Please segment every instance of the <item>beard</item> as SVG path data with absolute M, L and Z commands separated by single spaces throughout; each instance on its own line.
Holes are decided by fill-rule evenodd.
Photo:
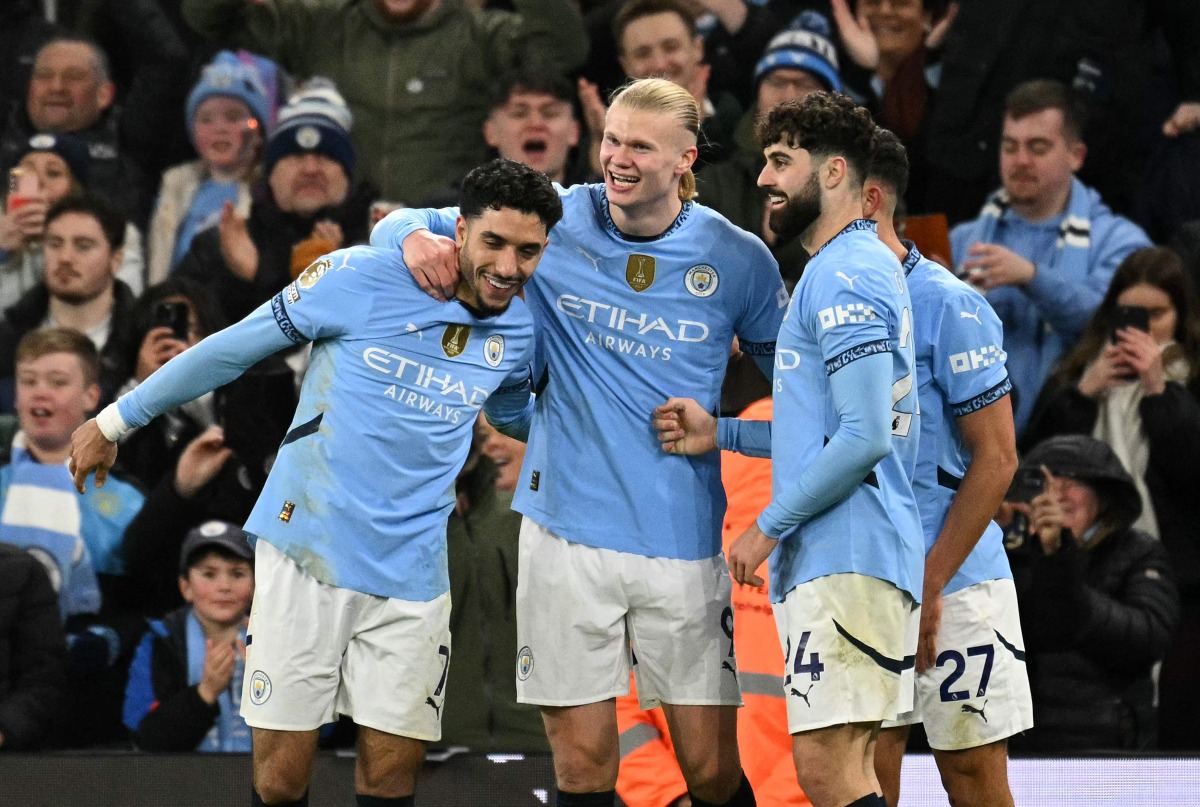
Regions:
M 488 282 L 475 267 L 467 249 L 464 245 L 459 254 L 459 270 L 460 274 L 459 289 L 465 288 L 467 292 L 465 302 L 487 317 L 494 316 L 504 313 L 510 305 L 511 298 L 499 306 L 489 305 L 484 299 L 480 286 Z M 458 298 L 463 299 L 461 292 Z
M 784 208 L 770 211 L 768 226 L 778 236 L 788 238 L 801 235 L 821 216 L 820 186 L 814 171 L 798 194 L 788 195 Z

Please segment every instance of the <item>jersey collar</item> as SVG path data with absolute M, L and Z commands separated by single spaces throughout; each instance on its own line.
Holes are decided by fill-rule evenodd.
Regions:
M 908 253 L 901 263 L 906 277 L 910 274 L 922 257 L 914 242 L 907 240 L 902 240 L 901 243 L 908 248 Z
M 811 257 L 810 260 L 815 258 L 839 238 L 848 233 L 865 230 L 874 234 L 877 233 L 877 223 L 871 220 L 859 218 L 851 222 L 819 248 Z
M 664 238 L 680 228 L 692 211 L 694 204 L 690 201 L 684 201 L 680 212 L 672 224 L 663 232 L 653 236 L 636 236 L 624 233 L 617 226 L 611 216 L 605 188 L 601 184 L 599 188 L 600 208 L 603 222 L 609 233 L 622 240 L 634 242 L 650 242 Z

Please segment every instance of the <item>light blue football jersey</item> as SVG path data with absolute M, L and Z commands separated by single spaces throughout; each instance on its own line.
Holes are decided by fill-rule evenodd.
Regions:
M 1006 369 L 1001 322 L 983 296 L 943 267 L 925 258 L 913 246 L 903 264 L 907 277 L 914 313 L 914 332 L 921 417 L 921 433 L 913 485 L 924 531 L 926 553 L 933 547 L 970 460 L 955 419 L 981 409 L 1008 394 L 1012 388 Z M 983 581 L 1013 577 L 1003 546 L 1002 530 L 991 521 L 983 535 L 944 590 L 948 594 Z
M 147 412 L 164 408 L 162 385 L 171 385 L 174 399 L 208 383 L 188 379 L 187 367 L 199 374 L 223 362 L 234 365 L 234 375 L 283 344 L 313 342 L 312 355 L 293 422 L 245 529 L 280 550 L 323 583 L 369 594 L 425 602 L 448 591 L 445 525 L 455 500 L 454 480 L 469 451 L 475 418 L 486 398 L 500 387 L 527 397 L 529 364 L 533 350 L 533 317 L 519 298 L 500 316 L 483 317 L 459 301 L 436 302 L 417 286 L 397 251 L 357 247 L 334 252 L 313 264 L 298 279 L 243 321 L 182 354 L 149 379 L 118 405 L 129 425 L 143 423 Z M 268 317 L 274 333 L 262 330 Z
M 925 546 L 911 483 L 920 431 L 920 416 L 916 401 L 915 360 L 912 345 L 912 307 L 899 260 L 877 239 L 874 222 L 859 219 L 851 223 L 814 255 L 797 285 L 777 345 L 775 365 L 775 414 L 772 432 L 773 500 L 807 469 L 840 426 L 830 389 L 830 377 L 860 359 L 885 353 L 892 357 L 892 449 L 845 498 L 783 533 L 770 561 L 772 600 L 778 602 L 795 586 L 829 574 L 855 573 L 887 580 L 920 600 Z
M 747 354 L 771 356 L 788 299 L 775 261 L 763 243 L 701 204 L 687 203 L 673 225 L 658 237 L 638 239 L 622 234 L 611 220 L 603 185 L 580 185 L 560 190 L 564 211 L 538 269 L 526 287 L 526 299 L 539 328 L 533 381 L 538 394 L 514 508 L 571 542 L 646 556 L 695 560 L 718 555 L 725 502 L 717 455 L 686 457 L 664 454 L 650 420 L 653 409 L 673 396 L 693 397 L 712 413 L 718 410 L 721 385 L 734 334 Z M 375 228 L 371 242 L 399 247 L 415 219 L 439 235 L 452 236 L 456 208 L 437 211 L 397 211 Z

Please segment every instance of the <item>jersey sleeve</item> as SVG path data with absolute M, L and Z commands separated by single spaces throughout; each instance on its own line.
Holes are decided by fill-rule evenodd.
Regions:
M 758 242 L 754 246 L 747 266 L 749 281 L 745 286 L 745 298 L 742 315 L 735 325 L 735 331 L 739 339 L 739 346 L 742 351 L 753 356 L 773 355 L 777 337 L 789 300 L 777 263 L 765 246 Z
M 370 235 L 371 246 L 389 249 L 401 250 L 403 242 L 407 236 L 421 229 L 426 229 L 438 235 L 453 238 L 460 208 L 450 207 L 441 209 L 425 208 L 402 208 L 389 214 L 375 226 Z
M 361 329 L 362 323 L 367 322 L 375 297 L 375 275 L 379 265 L 375 260 L 364 256 L 361 252 L 351 249 L 334 252 L 317 260 L 271 300 L 271 311 L 279 328 L 291 342 L 299 344 L 346 335 L 352 329 Z
M 936 312 L 930 312 L 940 318 L 937 339 L 933 340 L 931 373 L 956 417 L 961 417 L 983 408 L 1011 392 L 1011 383 L 1006 370 L 1002 326 L 995 312 L 980 294 L 965 286 L 961 288 L 940 290 Z
M 892 273 L 844 263 L 823 266 L 820 276 L 813 278 L 805 292 L 799 313 L 814 336 L 825 364 L 826 375 L 830 376 L 854 361 L 872 355 L 891 352 L 895 348 L 890 337 L 887 317 L 890 309 L 889 300 L 899 293 L 897 287 L 889 287 L 890 283 L 902 284 L 897 271 L 894 280 Z

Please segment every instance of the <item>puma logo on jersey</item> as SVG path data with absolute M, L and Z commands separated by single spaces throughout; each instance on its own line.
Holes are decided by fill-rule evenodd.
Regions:
M 960 311 L 960 318 L 969 319 L 974 319 L 978 324 L 982 325 L 979 315 L 980 306 L 977 306 L 974 313 L 969 313 L 965 311 Z
M 435 711 L 440 719 L 440 706 L 436 703 L 432 697 L 427 697 L 426 701 L 426 705 L 431 706 Z
M 858 275 L 852 276 L 848 276 L 840 271 L 838 271 L 834 274 L 838 277 L 846 281 L 850 289 L 853 290 L 854 281 L 861 277 Z
M 599 258 L 595 257 L 581 247 L 576 246 L 575 249 L 592 263 L 594 270 L 598 272 L 599 270 Z
M 420 341 L 423 341 L 423 333 L 415 324 L 410 322 L 406 324 L 405 328 L 406 332 L 411 333 L 416 333 Z
M 810 684 L 809 688 L 805 691 L 803 693 L 793 687 L 790 688 L 790 694 L 802 698 L 808 707 L 811 708 L 808 696 L 815 684 Z
M 984 721 L 986 723 L 988 722 L 984 711 L 988 701 L 985 699 L 983 706 L 979 708 L 976 708 L 969 704 L 963 704 L 961 707 L 961 712 L 965 714 L 978 714 Z
M 722 669 L 725 669 L 731 672 L 736 678 L 737 672 L 733 665 L 728 661 L 726 660 L 722 662 Z

